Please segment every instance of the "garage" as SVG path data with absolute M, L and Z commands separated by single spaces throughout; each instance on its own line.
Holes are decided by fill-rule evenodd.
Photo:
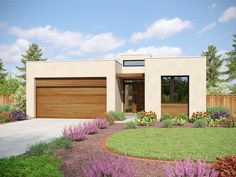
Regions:
M 36 81 L 36 117 L 41 118 L 93 118 L 106 112 L 106 78 L 45 78 L 37 78 Z

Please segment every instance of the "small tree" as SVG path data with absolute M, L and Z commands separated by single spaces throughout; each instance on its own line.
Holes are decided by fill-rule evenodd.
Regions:
M 229 82 L 236 79 L 236 35 L 235 33 L 233 36 L 235 39 L 233 39 L 233 49 L 231 51 L 227 52 L 226 51 L 226 55 L 229 57 L 225 59 L 223 59 L 227 62 L 226 67 L 228 68 L 226 72 L 223 73 L 226 74 L 227 74 L 228 78 L 227 77 L 226 81 L 230 81 Z
M 210 86 L 214 87 L 217 85 L 215 85 L 216 83 L 222 81 L 219 78 L 219 77 L 222 73 L 219 70 L 223 62 L 223 60 L 221 60 L 221 55 L 217 55 L 217 50 L 215 46 L 213 45 L 209 45 L 207 51 L 203 52 L 202 51 L 202 56 L 205 56 L 207 61 L 207 88 L 211 87 Z
M 47 59 L 43 58 L 43 56 L 42 51 L 37 44 L 31 44 L 25 54 L 22 55 L 21 61 L 23 65 L 22 67 L 16 67 L 22 74 L 18 76 L 17 77 L 21 78 L 23 81 L 24 83 L 26 79 L 26 62 L 29 61 L 44 61 Z
M 3 83 L 5 80 L 7 75 L 6 71 L 3 66 L 3 62 L 1 58 L 0 60 L 0 84 L 4 84 Z
M 12 97 L 14 101 L 13 105 L 16 109 L 21 111 L 26 112 L 26 90 L 25 86 L 20 85 L 18 89 L 17 89 L 15 93 Z

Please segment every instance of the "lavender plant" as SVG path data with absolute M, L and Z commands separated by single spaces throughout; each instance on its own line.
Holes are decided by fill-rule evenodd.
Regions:
M 62 133 L 65 138 L 68 138 L 75 141 L 79 141 L 83 140 L 87 138 L 87 132 L 85 128 L 81 125 L 76 125 L 74 126 L 70 125 L 72 126 L 66 127 L 64 128 Z
M 208 169 L 207 170 L 205 161 L 201 161 L 200 157 L 198 155 L 196 164 L 194 164 L 192 160 L 188 157 L 186 156 L 184 160 L 182 161 L 175 161 L 175 166 L 173 169 L 169 164 L 165 166 L 166 175 L 169 177 L 218 177 L 218 172 L 213 169 Z
M 95 119 L 96 124 L 99 129 L 104 129 L 108 127 L 108 124 L 106 120 L 102 119 L 97 119 L 96 121 Z
M 26 120 L 27 119 L 27 115 L 23 112 L 21 111 L 14 111 L 12 112 L 11 113 L 12 117 L 16 120 L 21 121 L 22 120 Z
M 84 174 L 88 177 L 133 177 L 134 175 L 134 168 L 128 161 L 127 157 L 116 157 L 108 155 L 102 154 L 103 155 L 95 156 L 93 157 L 90 162 L 90 165 L 87 169 L 83 168 Z
M 88 121 L 90 122 L 85 122 L 83 125 L 85 129 L 88 134 L 94 134 L 98 133 L 99 129 L 97 125 L 97 122 L 95 121 Z

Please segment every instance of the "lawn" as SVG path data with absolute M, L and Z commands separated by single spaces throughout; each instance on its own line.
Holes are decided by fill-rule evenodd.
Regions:
M 223 156 L 231 154 L 236 154 L 236 128 L 143 128 L 141 129 L 132 129 L 119 132 L 115 133 L 110 137 L 108 138 L 107 145 L 109 149 L 117 153 L 122 154 L 126 154 L 132 156 L 161 159 L 166 160 L 182 159 L 186 155 L 190 156 L 193 159 L 195 159 L 198 153 L 202 158 L 206 158 L 210 162 L 215 161 L 216 157 Z

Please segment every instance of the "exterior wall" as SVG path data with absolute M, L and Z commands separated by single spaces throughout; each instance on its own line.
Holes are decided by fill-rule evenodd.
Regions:
M 176 58 L 160 58 L 154 59 L 156 58 L 149 59 L 145 61 L 145 110 L 147 111 L 151 110 L 156 112 L 158 117 L 162 116 L 161 115 L 161 76 L 172 75 L 189 75 L 189 115 L 196 111 L 206 111 L 206 59 L 202 57 L 178 57 Z
M 26 74 L 27 80 L 26 89 L 27 105 L 26 103 L 27 110 L 27 114 L 31 117 L 36 117 L 36 105 L 35 78 L 57 78 L 64 77 L 62 78 L 71 77 L 107 77 L 107 110 L 116 110 L 117 107 L 115 99 L 116 99 L 116 93 L 117 87 L 115 73 L 116 70 L 115 67 L 116 60 L 105 60 L 101 61 L 95 60 L 97 61 L 79 61 L 75 62 L 71 61 L 65 62 L 60 61 L 56 62 L 55 61 L 37 62 L 27 62 L 27 70 Z

